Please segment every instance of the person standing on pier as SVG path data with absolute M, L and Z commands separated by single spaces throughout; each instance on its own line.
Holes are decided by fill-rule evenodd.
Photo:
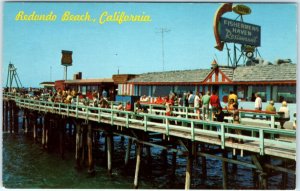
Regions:
M 228 100 L 234 99 L 233 100 L 233 102 L 237 104 L 238 106 L 238 98 L 236 94 L 232 91 L 230 91 L 230 93 L 228 97 Z M 228 101 L 228 106 L 229 106 L 229 102 Z
M 255 110 L 257 110 L 261 111 L 262 109 L 262 100 L 259 94 L 257 92 L 255 95 L 256 99 L 255 100 Z
M 259 94 L 257 93 L 255 93 L 255 110 L 261 111 L 262 109 L 262 100 Z M 256 115 L 253 115 L 254 120 L 256 117 Z
M 233 109 L 234 109 L 232 113 L 233 119 L 233 124 L 240 124 L 240 122 L 239 113 L 238 106 L 235 102 L 233 105 Z M 241 130 L 239 129 L 235 129 L 235 133 L 238 135 L 241 135 Z M 242 144 L 243 142 L 243 140 L 239 139 L 237 139 L 238 143 Z
M 105 98 L 107 98 L 107 92 L 104 88 L 102 92 L 102 97 Z
M 214 119 L 214 116 L 217 111 L 217 110 L 220 105 L 220 103 L 218 95 L 217 96 L 216 91 L 213 91 L 211 96 L 210 99 L 210 104 L 212 108 L 212 119 Z
M 196 119 L 200 120 L 200 110 L 201 100 L 199 92 L 196 92 L 194 100 L 194 108 L 196 115 Z
M 210 93 L 208 90 L 206 93 L 202 98 L 202 115 L 203 115 L 202 119 L 205 120 L 208 118 L 209 114 L 209 109 L 210 97 Z
M 194 107 L 194 102 L 195 96 L 191 91 L 188 98 L 188 101 L 189 107 Z

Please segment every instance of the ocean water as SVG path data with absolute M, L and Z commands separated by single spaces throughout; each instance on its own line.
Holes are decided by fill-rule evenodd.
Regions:
M 96 172 L 95 176 L 89 176 L 86 167 L 79 171 L 75 169 L 74 149 L 70 149 L 66 150 L 65 159 L 61 159 L 58 150 L 54 150 L 50 152 L 43 149 L 40 143 L 35 143 L 31 136 L 26 135 L 21 131 L 18 135 L 6 133 L 3 133 L 3 187 L 8 188 L 66 188 L 71 189 L 75 188 L 106 189 L 132 189 L 133 187 L 135 164 L 135 144 L 132 145 L 130 162 L 127 168 L 124 167 L 124 161 L 127 139 L 122 143 L 120 136 L 115 136 L 114 139 L 115 148 L 113 157 L 112 172 L 111 176 L 108 175 L 106 167 L 106 160 L 104 152 L 104 138 L 102 135 L 99 140 L 99 146 L 93 150 Z M 165 167 L 161 154 L 162 150 L 153 147 L 151 148 L 152 160 L 152 164 L 147 164 L 146 155 L 143 156 L 141 164 L 139 184 L 139 189 L 184 189 L 186 161 L 186 157 L 178 155 L 175 177 L 172 176 L 172 153 L 168 152 L 167 158 L 168 163 Z M 207 179 L 201 179 L 201 160 L 200 158 L 193 164 L 191 189 L 222 189 L 222 162 L 218 160 L 210 158 L 207 159 Z M 238 166 L 237 173 L 232 173 L 231 165 L 229 163 L 228 178 L 228 189 L 257 189 L 253 183 L 252 170 L 243 166 Z M 280 189 L 282 177 L 280 173 L 273 173 L 273 176 L 268 179 L 268 185 L 269 189 Z M 295 176 L 289 174 L 288 179 L 287 189 L 295 189 Z M 250 161 L 250 157 L 242 157 L 238 156 L 238 160 Z M 279 161 L 271 161 L 275 163 Z

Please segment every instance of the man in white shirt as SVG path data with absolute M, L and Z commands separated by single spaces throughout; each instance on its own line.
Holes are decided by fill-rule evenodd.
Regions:
M 260 110 L 261 112 L 262 108 L 262 100 L 257 92 L 255 95 L 256 99 L 255 100 L 255 110 Z
M 200 119 L 200 105 L 201 99 L 199 93 L 200 92 L 196 92 L 196 94 L 194 100 L 194 106 L 195 112 L 197 115 L 196 119 Z

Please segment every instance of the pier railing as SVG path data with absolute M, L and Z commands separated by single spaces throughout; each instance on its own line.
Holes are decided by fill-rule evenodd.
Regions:
M 168 116 L 137 112 L 133 112 L 113 109 L 111 108 L 103 108 L 80 105 L 43 101 L 24 98 L 12 95 L 4 94 L 4 98 L 7 99 L 14 100 L 19 107 L 37 111 L 44 113 L 52 113 L 68 117 L 80 118 L 81 119 L 121 126 L 127 128 L 137 129 L 147 131 L 161 133 L 167 136 L 172 136 L 218 145 L 223 149 L 227 147 L 235 149 L 239 149 L 259 153 L 262 155 L 269 155 L 296 160 L 296 131 L 283 129 L 269 128 L 255 126 L 208 121 L 198 120 L 189 118 Z M 244 141 L 244 144 L 234 143 L 228 141 L 228 138 L 240 139 Z M 238 130 L 242 131 L 242 134 L 235 134 Z

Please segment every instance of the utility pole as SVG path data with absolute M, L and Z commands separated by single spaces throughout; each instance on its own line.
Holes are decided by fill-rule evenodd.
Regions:
M 164 70 L 165 65 L 164 54 L 164 33 L 169 32 L 170 32 L 170 30 L 166 28 L 160 28 L 158 33 L 161 33 L 162 39 L 162 62 L 163 72 Z

